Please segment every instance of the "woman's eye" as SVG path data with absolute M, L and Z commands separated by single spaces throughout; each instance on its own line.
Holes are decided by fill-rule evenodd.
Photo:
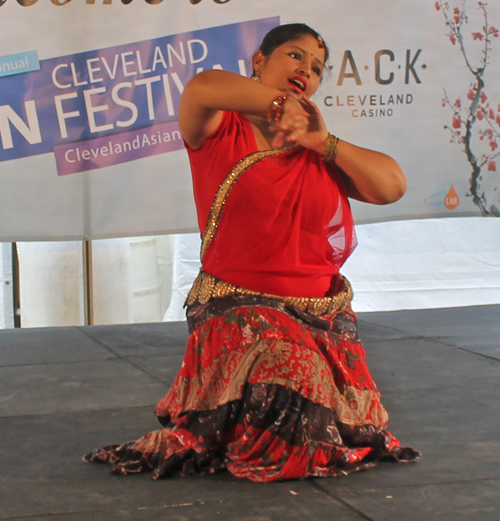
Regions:
M 313 67 L 313 69 L 314 73 L 318 75 L 319 76 L 321 76 L 321 69 L 317 67 Z
M 302 57 L 299 53 L 293 52 L 292 52 L 289 54 L 292 58 L 300 60 L 302 59 Z

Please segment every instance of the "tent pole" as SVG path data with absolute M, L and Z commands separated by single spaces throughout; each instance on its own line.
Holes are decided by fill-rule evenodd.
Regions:
M 12 283 L 13 312 L 13 320 L 15 329 L 21 327 L 20 300 L 20 285 L 19 264 L 19 260 L 17 250 L 17 246 L 16 242 L 11 243 L 12 267 Z
M 84 311 L 85 325 L 94 325 L 93 300 L 93 282 L 92 259 L 92 241 L 85 236 L 82 243 L 83 263 L 83 285 L 84 307 Z

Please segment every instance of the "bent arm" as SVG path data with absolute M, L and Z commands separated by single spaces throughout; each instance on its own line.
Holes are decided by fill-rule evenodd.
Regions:
M 406 190 L 406 180 L 404 175 L 396 161 L 385 154 L 359 147 L 340 139 L 335 159 L 336 165 L 341 169 L 348 197 L 368 203 L 383 205 L 397 201 L 403 196 Z M 328 147 L 328 132 L 322 116 L 317 106 L 310 101 L 306 101 L 309 108 L 311 125 L 310 131 L 300 136 L 298 142 L 307 148 L 313 149 L 324 157 Z
M 406 190 L 406 179 L 397 162 L 389 156 L 379 152 L 359 147 L 341 140 L 338 145 L 335 163 L 341 170 L 348 197 L 364 202 L 381 205 L 389 204 L 397 201 L 403 196 Z M 320 146 L 314 149 L 324 156 L 327 148 L 325 139 Z
M 222 111 L 236 111 L 266 118 L 269 108 L 276 97 L 280 94 L 279 90 L 264 85 L 234 73 L 218 70 L 209 70 L 201 73 L 192 78 L 186 86 L 179 104 L 179 125 L 184 139 L 191 148 L 197 148 L 217 129 L 222 117 Z M 302 111 L 299 103 L 295 101 L 296 111 Z M 287 100 L 286 106 L 290 105 Z
M 342 170 L 348 196 L 359 201 L 382 205 L 395 202 L 403 196 L 406 190 L 406 179 L 397 162 L 385 154 L 355 146 L 345 141 L 340 141 L 336 158 L 336 164 Z

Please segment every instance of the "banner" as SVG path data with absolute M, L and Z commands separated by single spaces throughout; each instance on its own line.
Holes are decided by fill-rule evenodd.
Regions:
M 301 4 L 275 0 L 168 0 L 0 0 L 0 240 L 67 240 L 197 231 L 188 160 L 177 124 L 177 104 L 187 81 L 202 70 L 224 69 L 249 77 L 252 57 L 266 31 L 281 23 L 304 21 L 320 32 L 332 51 L 323 83 L 315 97 L 331 132 L 352 143 L 388 153 L 400 163 L 408 179 L 408 192 L 400 202 L 382 207 L 353 202 L 356 222 L 444 216 L 500 216 L 498 146 L 500 124 L 500 55 L 500 6 L 474 1 L 459 2 L 386 0 L 374 3 L 369 0 L 314 0 Z

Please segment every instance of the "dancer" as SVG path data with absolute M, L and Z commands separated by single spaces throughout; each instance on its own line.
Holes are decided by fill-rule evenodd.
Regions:
M 329 133 L 318 108 L 310 99 L 319 86 L 329 51 L 321 36 L 305 24 L 288 24 L 271 29 L 254 56 L 252 80 L 221 70 L 202 71 L 187 84 L 179 104 L 179 124 L 190 159 L 199 226 L 202 233 L 202 268 L 187 298 L 187 317 L 190 334 L 181 370 L 168 394 L 157 404 L 156 413 L 163 427 L 134 442 L 97 449 L 84 459 L 112 463 L 115 474 L 151 471 L 153 479 L 179 474 L 207 474 L 226 468 L 234 475 L 260 482 L 297 478 L 339 475 L 369 467 L 380 460 L 415 461 L 421 454 L 403 446 L 387 430 L 388 416 L 366 365 L 364 350 L 358 337 L 356 317 L 351 309 L 352 289 L 338 271 L 357 244 L 348 197 L 375 204 L 388 204 L 401 198 L 407 186 L 397 162 L 384 154 L 357 147 Z

